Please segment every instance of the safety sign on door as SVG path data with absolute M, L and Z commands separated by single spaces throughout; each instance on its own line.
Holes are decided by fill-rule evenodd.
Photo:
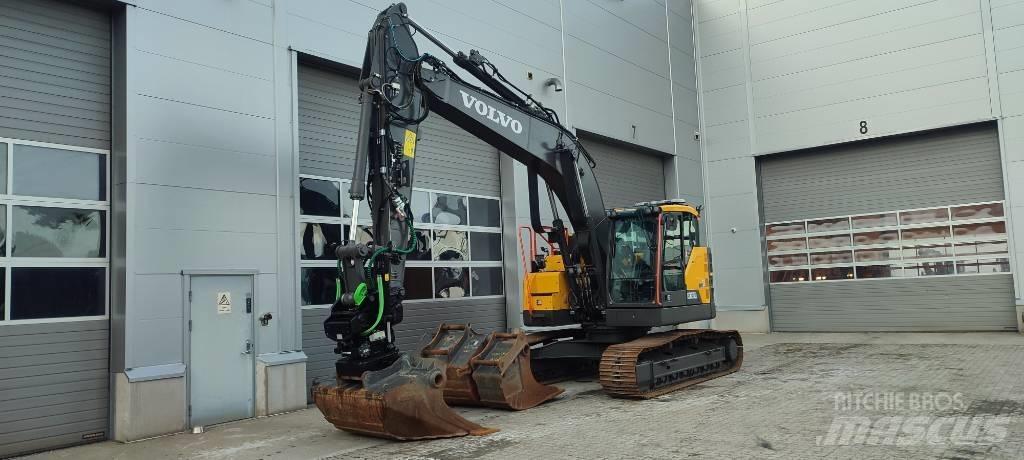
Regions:
M 216 300 L 217 314 L 230 314 L 232 310 L 231 293 L 229 292 L 218 292 Z

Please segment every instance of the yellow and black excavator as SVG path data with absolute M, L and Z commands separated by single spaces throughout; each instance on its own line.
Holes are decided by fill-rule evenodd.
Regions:
M 522 411 L 556 397 L 562 390 L 541 382 L 595 372 L 605 392 L 614 397 L 647 399 L 736 371 L 742 363 L 742 338 L 734 331 L 676 329 L 680 324 L 714 318 L 710 256 L 699 235 L 700 209 L 680 200 L 646 202 L 623 208 L 605 209 L 594 171 L 597 165 L 573 133 L 561 125 L 557 114 L 515 86 L 478 52 L 455 52 L 410 18 L 401 2 L 381 12 L 370 30 L 360 81 L 361 113 L 351 190 L 354 230 L 360 201 L 367 199 L 372 219 L 372 242 L 358 244 L 352 236 L 332 249 L 338 260 L 339 294 L 324 325 L 326 336 L 337 343 L 336 382 L 314 384 L 312 391 L 316 405 L 331 423 L 346 431 L 401 440 L 489 434 L 494 431 L 460 417 L 447 404 L 488 406 Z M 417 249 L 411 206 L 418 126 L 433 111 L 523 164 L 528 172 L 530 265 L 523 287 L 523 321 L 526 326 L 564 326 L 527 334 L 520 331 L 483 336 L 464 324 L 441 324 L 432 340 L 419 350 L 401 353 L 394 344 L 393 326 L 402 321 L 406 256 Z M 419 52 L 413 35 L 425 37 L 488 89 L 464 80 L 436 56 Z M 554 216 L 549 226 L 541 222 L 539 177 L 544 183 Z M 536 253 L 538 237 L 548 242 L 548 252 Z M 560 203 L 568 222 L 558 213 Z

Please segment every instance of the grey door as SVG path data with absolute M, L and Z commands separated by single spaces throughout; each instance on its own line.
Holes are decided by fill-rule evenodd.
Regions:
M 253 337 L 252 296 L 252 277 L 234 275 L 190 276 L 190 365 L 189 370 L 190 426 L 200 426 L 248 418 L 254 415 L 254 365 L 255 347 Z
M 766 243 L 772 329 L 779 331 L 891 331 L 1012 330 L 1017 327 L 1002 202 L 1004 196 L 998 139 L 995 124 L 986 123 L 765 157 L 759 160 L 762 213 Z
M 583 138 L 582 142 L 597 164 L 595 175 L 599 184 L 606 208 L 628 206 L 641 202 L 666 199 L 664 169 L 664 157 L 651 153 L 589 138 Z

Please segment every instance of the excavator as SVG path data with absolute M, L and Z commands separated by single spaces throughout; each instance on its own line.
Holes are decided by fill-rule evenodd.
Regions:
M 700 209 L 681 200 L 654 201 L 606 210 L 594 171 L 597 165 L 573 132 L 562 126 L 557 113 L 514 85 L 478 51 L 455 52 L 408 16 L 406 5 L 397 2 L 380 13 L 370 30 L 360 80 L 360 120 L 350 197 L 354 230 L 361 201 L 367 200 L 372 222 L 372 241 L 356 242 L 352 235 L 330 249 L 338 259 L 337 299 L 323 325 L 326 336 L 336 343 L 336 381 L 313 384 L 313 400 L 328 421 L 344 431 L 399 440 L 412 440 L 488 434 L 496 431 L 463 418 L 448 405 L 474 405 L 522 411 L 557 397 L 563 390 L 547 383 L 582 374 L 597 375 L 605 392 L 613 397 L 646 399 L 738 371 L 743 359 L 742 339 L 736 331 L 677 328 L 680 324 L 714 318 L 709 250 L 700 242 Z M 402 322 L 406 256 L 417 249 L 411 202 L 419 125 L 434 112 L 526 166 L 528 181 L 530 261 L 523 285 L 522 321 L 536 332 L 495 332 L 485 336 L 466 324 L 442 324 L 420 350 L 405 353 L 396 348 L 394 326 Z M 415 37 L 425 37 L 486 89 L 462 78 L 439 57 L 419 51 Z M 541 219 L 541 180 L 545 186 L 553 218 L 548 226 Z M 540 252 L 537 240 L 548 242 Z

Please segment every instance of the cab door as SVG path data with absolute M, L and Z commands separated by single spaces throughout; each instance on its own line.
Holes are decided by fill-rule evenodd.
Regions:
M 666 212 L 661 215 L 661 234 L 662 238 L 660 260 L 660 299 L 662 306 L 676 306 L 702 303 L 699 291 L 699 286 L 688 286 L 687 281 L 687 274 L 694 270 L 688 270 L 688 264 L 695 255 L 695 248 L 698 252 L 706 250 L 699 247 L 698 225 L 696 216 L 683 212 Z

